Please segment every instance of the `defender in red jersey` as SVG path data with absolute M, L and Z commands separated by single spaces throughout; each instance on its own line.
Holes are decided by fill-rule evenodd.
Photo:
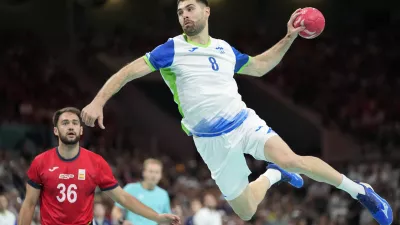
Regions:
M 167 214 L 159 214 L 143 204 L 123 190 L 118 184 L 112 173 L 111 169 L 107 163 L 101 156 L 79 146 L 79 139 L 83 132 L 79 117 L 80 113 L 79 109 L 69 107 L 60 110 L 56 112 L 53 119 L 55 135 L 59 137 L 59 146 L 43 153 L 37 156 L 33 161 L 27 173 L 29 180 L 26 186 L 27 190 L 26 197 L 21 208 L 18 225 L 30 225 L 32 220 L 33 212 L 38 200 L 40 200 L 41 221 L 42 225 L 85 225 L 92 224 L 93 218 L 94 194 L 97 186 L 108 194 L 112 199 L 131 211 L 159 223 L 169 222 L 173 224 L 180 224 L 180 220 L 178 216 Z

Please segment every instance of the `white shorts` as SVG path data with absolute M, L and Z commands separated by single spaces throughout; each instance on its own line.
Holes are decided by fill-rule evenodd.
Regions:
M 211 172 L 212 177 L 215 181 L 223 195 L 228 200 L 232 200 L 236 198 L 244 191 L 248 184 L 248 177 L 251 173 L 247 165 L 244 155 L 244 153 L 250 154 L 256 159 L 261 160 L 265 160 L 264 147 L 266 141 L 273 136 L 277 135 L 253 110 L 249 109 L 249 114 L 245 121 L 238 127 L 229 133 L 214 137 L 194 137 L 194 140 L 197 150 L 201 156 Z

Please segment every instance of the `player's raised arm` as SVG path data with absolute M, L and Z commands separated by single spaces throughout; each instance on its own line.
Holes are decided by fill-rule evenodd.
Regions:
M 111 190 L 107 191 L 106 190 L 106 194 L 115 201 L 124 207 L 132 212 L 154 221 L 158 223 L 170 223 L 174 225 L 176 225 L 180 224 L 180 219 L 178 216 L 170 214 L 159 214 L 152 209 L 148 207 L 135 198 L 125 191 L 120 187 L 118 187 Z
M 274 68 L 282 59 L 294 41 L 297 37 L 300 31 L 304 30 L 304 27 L 294 28 L 293 23 L 297 16 L 301 15 L 301 9 L 298 9 L 292 14 L 290 19 L 288 23 L 287 22 L 288 31 L 285 37 L 272 47 L 263 53 L 249 59 L 248 63 L 239 70 L 238 73 L 247 75 L 260 77 L 264 75 Z
M 87 125 L 93 127 L 95 122 L 97 118 L 99 125 L 103 130 L 105 128 L 103 124 L 103 107 L 109 99 L 121 89 L 128 82 L 133 80 L 144 76 L 152 72 L 153 70 L 145 61 L 144 57 L 141 57 L 132 62 L 121 69 L 110 78 L 108 80 L 98 93 L 91 103 L 85 107 L 82 111 L 81 115 L 83 122 Z
M 20 210 L 18 222 L 18 225 L 31 225 L 32 220 L 36 205 L 40 195 L 40 189 L 35 188 L 33 187 L 29 184 L 27 184 L 26 187 L 26 196 Z

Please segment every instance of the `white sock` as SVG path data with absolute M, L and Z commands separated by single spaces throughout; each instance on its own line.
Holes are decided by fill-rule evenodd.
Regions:
M 267 178 L 270 182 L 270 186 L 271 186 L 277 182 L 280 181 L 282 176 L 280 171 L 275 169 L 268 169 L 265 173 L 260 176 L 264 176 L 267 177 Z
M 365 190 L 363 186 L 351 180 L 344 175 L 343 176 L 342 174 L 343 178 L 342 182 L 337 188 L 347 192 L 348 193 L 355 199 L 356 199 L 358 194 L 362 194 L 365 195 Z

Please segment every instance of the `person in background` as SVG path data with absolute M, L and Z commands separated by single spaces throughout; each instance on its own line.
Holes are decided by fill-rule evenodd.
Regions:
M 0 225 L 12 225 L 16 224 L 16 216 L 6 208 L 8 208 L 8 201 L 4 194 L 0 194 Z
M 111 223 L 106 217 L 105 219 L 105 215 L 106 211 L 105 208 L 103 204 L 99 202 L 98 202 L 94 204 L 94 225 L 111 225 Z
M 215 196 L 209 193 L 204 194 L 203 204 L 204 202 L 204 207 L 197 211 L 193 218 L 194 225 L 222 225 L 222 215 L 216 210 L 217 202 Z
M 193 214 L 193 216 L 188 217 L 186 221 L 185 220 L 185 225 L 194 225 L 194 223 L 193 219 L 195 214 L 202 208 L 202 204 L 200 200 L 199 199 L 195 199 L 191 201 L 191 210 Z
M 170 200 L 169 196 L 167 191 L 157 186 L 160 181 L 162 177 L 162 162 L 156 159 L 151 158 L 144 160 L 143 167 L 143 179 L 141 182 L 131 183 L 127 184 L 124 188 L 124 190 L 136 198 L 140 201 L 145 205 L 157 212 L 162 213 L 160 212 L 171 213 Z M 129 224 L 138 225 L 156 225 L 156 223 L 141 216 L 130 212 L 123 212 L 126 210 L 120 204 L 116 203 L 112 211 L 112 218 L 113 224 L 118 224 L 131 225 Z

